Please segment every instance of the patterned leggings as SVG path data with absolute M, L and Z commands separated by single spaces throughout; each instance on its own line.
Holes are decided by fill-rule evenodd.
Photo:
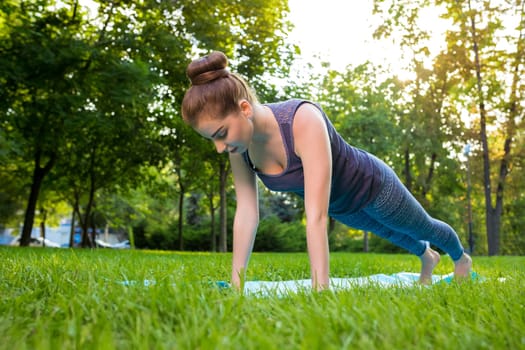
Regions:
M 384 238 L 418 256 L 424 254 L 428 241 L 450 255 L 455 262 L 460 259 L 464 251 L 458 236 L 451 226 L 430 216 L 405 187 L 391 168 L 380 160 L 382 174 L 382 187 L 377 197 L 364 208 L 351 214 L 334 216 L 334 219 L 354 228 L 372 232 L 380 237 Z

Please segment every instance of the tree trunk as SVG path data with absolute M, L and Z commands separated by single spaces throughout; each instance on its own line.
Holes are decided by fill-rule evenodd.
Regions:
M 78 219 L 81 232 L 80 246 L 83 248 L 91 246 L 89 235 L 87 233 L 87 225 L 88 225 L 86 217 L 81 216 L 79 201 L 79 195 L 78 190 L 75 190 L 75 197 L 74 210 Z
M 82 239 L 82 247 L 95 247 L 95 232 L 92 232 L 91 238 L 88 233 L 88 228 L 91 220 L 90 220 L 94 199 L 95 190 L 96 186 L 95 181 L 95 174 L 94 170 L 96 154 L 96 150 L 97 149 L 93 148 L 91 153 L 90 172 L 90 186 L 88 200 L 85 211 L 84 215 L 84 219 L 82 223 L 82 232 L 83 230 Z
M 91 242 L 95 243 L 94 244 L 95 247 L 96 245 L 96 236 L 97 232 L 96 231 L 96 227 L 94 217 L 94 215 L 92 211 L 90 214 L 90 218 L 91 236 Z
M 35 165 L 33 173 L 31 188 L 29 197 L 25 213 L 25 215 L 20 242 L 20 246 L 28 246 L 30 242 L 31 234 L 34 222 L 35 212 L 39 194 L 44 177 L 48 174 L 54 165 L 56 160 L 56 156 L 53 152 L 50 158 L 44 167 L 40 167 L 41 159 L 41 152 L 39 148 L 35 153 Z
M 369 233 L 368 231 L 364 231 L 363 234 L 363 252 L 369 252 Z
M 329 217 L 328 230 L 328 234 L 330 235 L 333 231 L 335 228 L 336 220 L 331 217 Z
M 222 160 L 219 164 L 219 170 L 220 192 L 220 214 L 220 222 L 219 249 L 220 252 L 227 252 L 227 205 L 226 194 L 227 172 L 227 168 L 226 161 Z
M 493 256 L 499 254 L 499 245 L 500 241 L 499 237 L 500 219 L 501 215 L 497 215 L 495 210 L 491 210 L 490 215 L 487 215 L 486 222 L 487 230 L 488 252 L 489 256 Z
M 109 242 L 109 226 L 107 222 L 104 229 L 104 241 Z
M 210 230 L 210 235 L 211 251 L 216 253 L 217 249 L 217 241 L 215 227 L 215 207 L 213 203 L 213 192 L 208 195 L 209 202 L 210 214 L 211 219 Z
M 412 178 L 410 168 L 410 155 L 408 146 L 405 150 L 404 155 L 404 166 L 405 184 L 406 188 L 411 192 L 412 186 Z
M 183 249 L 183 218 L 184 212 L 183 208 L 184 202 L 184 196 L 185 194 L 184 187 L 180 182 L 179 184 L 180 188 L 179 203 L 178 202 L 179 210 L 178 231 L 178 248 L 181 252 Z
M 84 229 L 83 231 L 84 224 L 83 222 L 84 220 L 80 212 L 80 194 L 78 188 L 74 188 L 74 201 L 73 205 L 74 213 L 78 219 L 79 226 L 80 230 L 80 238 L 79 247 L 83 247 L 84 242 L 86 241 L 85 234 Z
M 130 244 L 130 246 L 133 250 L 135 247 L 135 242 L 133 229 L 132 225 L 129 225 L 128 228 L 128 237 Z
M 46 230 L 46 214 L 47 216 L 45 209 L 41 208 L 40 210 L 42 217 L 41 221 L 40 222 L 40 235 L 43 240 L 42 246 L 43 245 L 45 248 Z
M 432 153 L 431 158 L 431 162 L 429 166 L 427 177 L 422 189 L 422 198 L 426 200 L 426 197 L 431 188 L 431 184 L 433 177 L 437 155 L 436 153 Z
M 511 161 L 511 146 L 516 133 L 516 126 L 515 121 L 519 116 L 519 108 L 518 83 L 522 77 L 520 74 L 520 67 L 525 48 L 524 46 L 525 40 L 518 40 L 516 50 L 516 54 L 514 60 L 514 64 L 513 79 L 510 91 L 508 110 L 508 114 L 506 122 L 506 134 L 503 151 L 504 151 L 500 164 L 498 183 L 496 190 L 496 203 L 494 211 L 494 217 L 490 224 L 493 228 L 488 235 L 489 251 L 489 255 L 494 255 L 499 254 L 500 246 L 500 240 L 501 220 L 503 213 L 504 191 L 507 175 L 508 175 Z M 524 18 L 524 11 L 525 5 L 522 4 L 521 11 L 521 17 Z M 520 38 L 524 38 L 524 27 L 520 31 Z
M 74 243 L 75 227 L 75 210 L 72 211 L 71 220 L 70 232 L 69 243 L 69 247 L 72 248 L 74 247 Z M 76 206 L 78 206 L 77 204 Z M 74 206 L 75 208 L 75 205 Z
M 82 232 L 81 237 L 81 247 L 85 248 L 89 247 L 93 247 L 93 243 L 92 243 L 88 232 L 88 228 L 87 219 L 84 218 L 84 219 L 81 224 L 81 228 Z M 80 216 L 80 212 L 78 212 L 79 217 Z
M 489 149 L 486 127 L 486 110 L 484 100 L 479 52 L 478 40 L 474 15 L 470 14 L 470 26 L 473 45 L 474 57 L 475 61 L 474 63 L 476 74 L 476 80 L 478 99 L 478 105 L 480 117 L 480 137 L 482 146 L 483 166 L 484 193 L 485 197 L 486 228 L 487 232 L 487 238 L 489 255 L 497 255 L 499 252 L 499 234 L 501 218 L 501 213 L 493 209 L 492 202 L 491 183 Z M 471 4 L 470 0 L 468 1 L 469 13 L 472 13 Z

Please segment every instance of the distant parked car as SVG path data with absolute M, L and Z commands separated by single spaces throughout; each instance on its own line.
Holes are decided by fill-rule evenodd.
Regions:
M 97 246 L 104 248 L 123 249 L 128 249 L 131 247 L 130 244 L 129 240 L 124 240 L 124 241 L 112 244 L 107 242 L 105 242 L 99 239 L 95 239 Z
M 29 246 L 36 247 L 44 247 L 61 248 L 60 244 L 55 242 L 48 239 L 45 239 L 41 237 L 31 237 L 30 239 Z M 19 236 L 12 241 L 10 245 L 13 246 L 20 246 L 21 237 Z

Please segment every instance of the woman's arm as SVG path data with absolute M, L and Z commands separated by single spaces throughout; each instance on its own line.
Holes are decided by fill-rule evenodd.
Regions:
M 332 160 L 331 148 L 326 124 L 320 111 L 314 106 L 310 104 L 303 104 L 298 109 L 294 120 L 293 129 L 295 151 L 302 161 L 304 172 L 306 227 L 307 244 L 310 261 L 313 288 L 319 290 L 326 289 L 329 285 L 329 252 L 327 231 L 329 199 L 330 195 Z
M 241 283 L 244 279 L 247 266 L 252 249 L 259 220 L 259 215 L 258 198 L 256 177 L 253 171 L 248 167 L 240 154 L 230 154 L 230 160 L 234 177 L 234 182 L 237 201 L 233 227 L 233 250 L 232 273 L 232 284 L 239 290 L 241 286 Z

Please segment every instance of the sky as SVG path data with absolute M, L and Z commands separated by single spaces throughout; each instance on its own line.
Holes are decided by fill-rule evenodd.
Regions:
M 335 69 L 343 69 L 346 65 L 362 63 L 369 57 L 373 55 L 374 48 L 370 44 L 372 40 L 372 2 L 365 0 L 352 1 L 338 0 L 289 0 L 290 14 L 290 20 L 295 26 L 289 37 L 294 42 L 298 43 L 305 57 L 312 57 L 316 54 L 320 55 L 322 59 L 331 63 Z
M 306 61 L 317 54 L 325 61 L 330 62 L 332 69 L 343 70 L 348 64 L 357 65 L 369 60 L 374 63 L 390 66 L 393 72 L 402 75 L 401 49 L 393 44 L 391 40 L 378 41 L 372 38 L 373 31 L 378 25 L 378 17 L 372 15 L 372 8 L 373 0 L 289 0 L 290 13 L 289 18 L 295 27 L 288 37 L 291 41 L 298 44 Z M 432 12 L 423 13 L 424 19 L 422 23 L 427 29 L 434 31 L 432 47 L 437 51 L 444 22 L 439 19 L 436 11 Z

